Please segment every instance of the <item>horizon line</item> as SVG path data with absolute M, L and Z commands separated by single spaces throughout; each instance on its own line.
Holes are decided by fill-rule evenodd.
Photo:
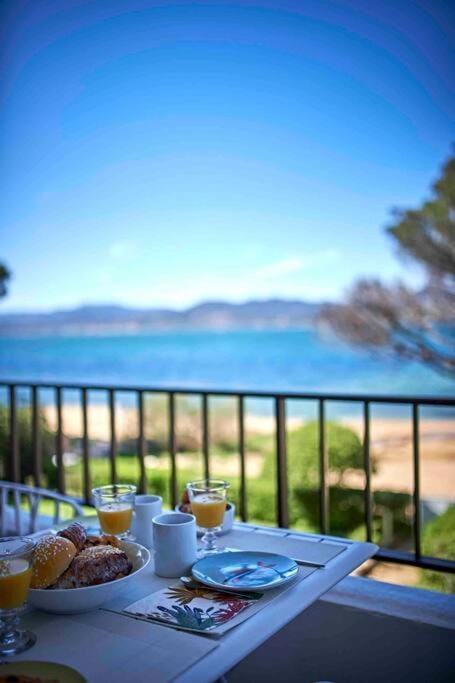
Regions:
M 328 301 L 320 300 L 316 301 L 302 298 L 289 298 L 277 296 L 276 297 L 258 298 L 247 298 L 239 301 L 226 299 L 201 299 L 192 304 L 188 304 L 182 307 L 167 305 L 152 304 L 147 306 L 140 306 L 133 304 L 121 303 L 113 301 L 109 302 L 82 302 L 70 305 L 52 308 L 18 309 L 2 310 L 2 306 L 0 303 L 0 316 L 7 315 L 15 315 L 46 314 L 79 310 L 84 309 L 108 307 L 129 310 L 145 311 L 156 310 L 163 310 L 175 312 L 183 312 L 205 305 L 219 305 L 242 306 L 253 303 L 261 304 L 274 302 L 291 303 L 319 306 L 324 304 Z

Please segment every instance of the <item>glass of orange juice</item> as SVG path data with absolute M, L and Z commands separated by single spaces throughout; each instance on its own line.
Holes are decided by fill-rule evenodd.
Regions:
M 36 641 L 36 637 L 32 632 L 19 629 L 20 614 L 26 601 L 31 579 L 31 564 L 35 545 L 34 541 L 26 537 L 2 537 L 0 541 L 0 656 L 15 655 L 31 647 Z
M 104 534 L 114 535 L 120 538 L 128 538 L 131 524 L 134 505 L 136 489 L 135 485 L 119 484 L 115 484 L 94 488 L 92 492 L 95 504 L 101 529 Z
M 227 492 L 230 484 L 224 480 L 204 479 L 188 483 L 187 486 L 192 512 L 195 515 L 197 526 L 205 532 L 201 539 L 204 545 L 201 555 L 205 556 L 224 551 L 224 548 L 217 547 L 216 540 L 216 534 L 221 531 L 227 502 Z

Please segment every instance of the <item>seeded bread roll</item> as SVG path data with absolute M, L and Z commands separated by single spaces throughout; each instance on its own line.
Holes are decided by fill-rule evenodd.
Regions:
M 78 552 L 82 550 L 87 538 L 85 529 L 82 525 L 77 522 L 72 522 L 69 526 L 62 530 L 57 533 L 57 537 L 58 536 L 66 538 L 72 542 L 75 546 Z
M 31 589 L 44 589 L 54 584 L 70 565 L 77 552 L 75 545 L 69 539 L 59 536 L 47 536 L 38 541 L 34 552 L 32 570 Z

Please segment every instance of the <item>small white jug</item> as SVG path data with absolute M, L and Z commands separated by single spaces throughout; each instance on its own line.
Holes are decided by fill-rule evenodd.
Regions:
M 148 548 L 153 547 L 153 518 L 157 515 L 161 513 L 162 507 L 162 497 L 155 495 L 135 495 L 135 505 L 131 528 L 132 532 L 138 543 Z

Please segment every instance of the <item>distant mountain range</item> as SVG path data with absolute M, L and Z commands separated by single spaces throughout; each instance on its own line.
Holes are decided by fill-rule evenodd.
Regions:
M 120 333 L 133 333 L 137 331 L 207 329 L 220 330 L 243 329 L 281 329 L 313 326 L 321 305 L 302 301 L 271 299 L 272 300 L 253 301 L 237 304 L 219 301 L 205 302 L 181 311 L 162 308 L 139 309 L 113 305 L 88 305 L 69 310 L 63 310 L 46 313 L 0 313 L 0 335 L 52 334 L 63 334 L 80 333 L 85 334 Z

